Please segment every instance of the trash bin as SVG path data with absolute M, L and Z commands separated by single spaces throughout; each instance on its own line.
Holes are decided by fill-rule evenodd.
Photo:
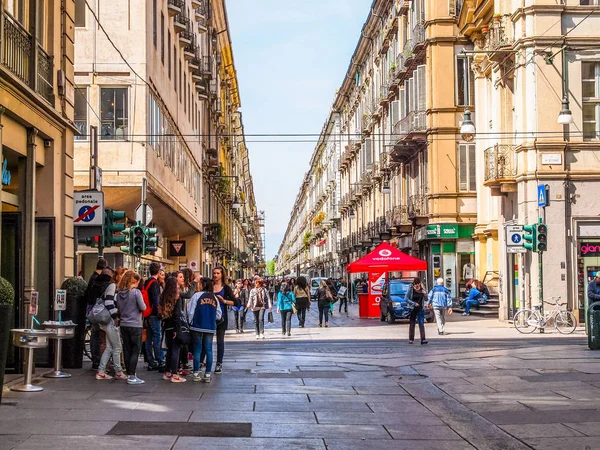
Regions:
M 359 318 L 369 318 L 369 297 L 368 293 L 359 293 L 358 295 L 359 307 Z
M 600 302 L 594 302 L 589 305 L 587 313 L 588 333 L 588 347 L 592 350 L 600 350 Z
M 73 338 L 63 342 L 62 364 L 63 368 L 74 369 L 82 368 L 85 342 L 85 331 L 86 321 L 87 303 L 83 294 L 87 285 L 85 281 L 77 277 L 73 277 L 64 281 L 61 288 L 67 290 L 67 296 L 66 309 L 62 315 L 62 320 L 66 321 L 70 320 L 77 324 Z

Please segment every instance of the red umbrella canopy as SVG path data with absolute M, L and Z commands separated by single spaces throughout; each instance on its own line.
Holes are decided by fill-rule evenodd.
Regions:
M 427 262 L 413 257 L 404 253 L 385 242 L 384 242 L 371 252 L 362 258 L 348 265 L 347 270 L 348 273 L 363 273 L 377 271 L 385 272 L 390 271 L 418 271 L 427 269 Z

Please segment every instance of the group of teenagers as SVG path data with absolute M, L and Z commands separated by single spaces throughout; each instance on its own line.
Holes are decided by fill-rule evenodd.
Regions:
M 156 370 L 163 373 L 163 379 L 175 383 L 185 382 L 190 374 L 193 381 L 211 382 L 213 372 L 213 338 L 216 337 L 217 352 L 214 373 L 219 374 L 222 370 L 229 310 L 233 311 L 236 333 L 243 333 L 247 312 L 253 311 L 256 339 L 265 339 L 265 313 L 272 320 L 273 306 L 281 316 L 282 335 L 291 336 L 292 315 L 297 314 L 299 326 L 305 327 L 306 313 L 311 304 L 310 288 L 305 277 L 282 282 L 275 296 L 271 294 L 263 279 L 227 281 L 225 269 L 219 266 L 214 268 L 212 278 L 202 277 L 188 268 L 168 274 L 156 262 L 149 265 L 149 277 L 145 282 L 137 272 L 123 268 L 111 269 L 105 259 L 100 259 L 90 279 L 85 293 L 89 311 L 100 302 L 111 316 L 107 323 L 93 324 L 90 342 L 93 369 L 97 380 L 119 379 L 131 384 L 144 384 L 137 374 L 138 361 L 142 352 L 149 371 Z M 324 282 L 317 296 L 320 315 L 320 327 L 324 316 L 326 328 L 328 324 L 327 311 L 334 296 Z M 105 349 L 101 352 L 101 331 L 105 336 Z M 110 362 L 114 371 L 114 376 L 106 371 Z M 190 368 L 188 359 L 190 353 L 194 359 Z

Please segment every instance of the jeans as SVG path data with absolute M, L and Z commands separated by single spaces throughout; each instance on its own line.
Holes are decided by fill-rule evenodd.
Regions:
M 305 322 L 306 318 L 306 312 L 308 308 L 298 308 L 297 315 L 300 327 L 304 327 Z
M 254 316 L 255 330 L 257 335 L 264 334 L 264 323 L 265 309 L 261 309 L 257 311 L 253 311 Z
M 414 308 L 410 314 L 409 321 L 410 319 L 409 326 L 409 340 L 414 342 L 415 329 L 415 325 L 417 321 L 419 325 L 420 337 L 421 341 L 425 340 L 424 316 L 424 312 L 423 308 Z
M 147 329 L 146 346 L 148 361 L 148 366 L 153 366 L 162 365 L 164 353 L 161 349 L 161 320 L 155 316 L 150 316 L 147 320 Z
M 101 357 L 100 348 L 101 348 L 100 343 L 100 328 L 98 324 L 92 324 L 91 328 L 90 343 L 90 348 L 92 363 L 92 368 L 97 369 L 99 365 Z
M 227 327 L 227 323 L 223 323 L 218 325 L 216 330 L 217 346 L 217 364 L 222 364 L 223 359 L 224 355 L 225 345 L 225 334 Z
M 206 374 L 211 373 L 212 369 L 213 355 L 213 333 L 203 333 L 192 331 L 191 333 L 193 345 L 193 373 L 199 372 L 202 360 L 201 355 L 206 354 Z
M 128 375 L 135 375 L 136 373 L 137 365 L 141 349 L 142 339 L 142 328 L 122 326 L 120 330 L 123 344 L 123 350 L 125 366 Z
M 339 298 L 339 311 L 341 314 L 342 310 L 342 305 L 344 305 L 344 309 L 347 314 L 348 310 L 348 301 L 346 296 Z
M 238 311 L 234 311 L 234 318 L 236 330 L 243 330 L 245 322 L 245 310 L 240 310 Z
M 284 311 L 280 311 L 281 317 L 282 333 L 291 332 L 291 323 L 293 314 L 293 310 L 288 310 Z
M 165 339 L 167 347 L 166 360 L 166 367 L 165 372 L 168 372 L 172 374 L 177 374 L 178 372 L 180 356 L 181 345 L 174 337 L 174 329 L 165 330 Z
M 437 326 L 438 330 L 438 332 L 443 333 L 445 330 L 445 318 L 447 311 L 447 309 L 443 308 L 434 308 L 434 313 Z
M 114 326 L 114 322 L 111 318 L 109 324 L 101 324 L 100 327 L 106 334 L 106 348 L 102 356 L 99 364 L 98 371 L 104 373 L 108 362 L 112 355 L 113 364 L 117 373 L 122 372 L 121 359 L 121 354 L 122 350 L 120 333 L 118 328 Z
M 323 305 L 319 303 L 318 307 L 319 313 L 319 324 L 323 324 L 323 316 L 324 318 L 326 323 L 328 322 L 330 305 L 331 304 Z
M 465 307 L 464 312 L 466 313 L 470 313 L 470 310 L 472 306 L 477 306 L 480 304 L 479 301 L 475 300 L 466 300 L 464 304 Z

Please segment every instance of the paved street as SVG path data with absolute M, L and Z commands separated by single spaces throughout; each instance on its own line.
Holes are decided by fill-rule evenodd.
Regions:
M 308 329 L 293 329 L 293 337 L 282 337 L 277 323 L 270 325 L 265 342 L 255 340 L 249 319 L 244 335 L 228 334 L 224 374 L 216 376 L 212 384 L 196 383 L 172 384 L 162 380 L 157 372 L 140 372 L 147 384 L 133 387 L 119 381 L 96 381 L 90 369 L 73 371 L 73 378 L 60 380 L 38 379 L 45 389 L 42 393 L 23 394 L 5 391 L 0 413 L 0 448 L 26 449 L 59 448 L 206 448 L 387 449 L 600 449 L 600 354 L 587 350 L 582 330 L 569 337 L 553 332 L 521 336 L 506 323 L 453 315 L 447 336 L 437 336 L 434 324 L 427 324 L 428 346 L 407 344 L 407 324 L 388 325 L 375 320 L 358 320 L 354 304 L 348 317 L 336 313 L 327 329 L 315 327 L 316 311 L 311 310 Z

